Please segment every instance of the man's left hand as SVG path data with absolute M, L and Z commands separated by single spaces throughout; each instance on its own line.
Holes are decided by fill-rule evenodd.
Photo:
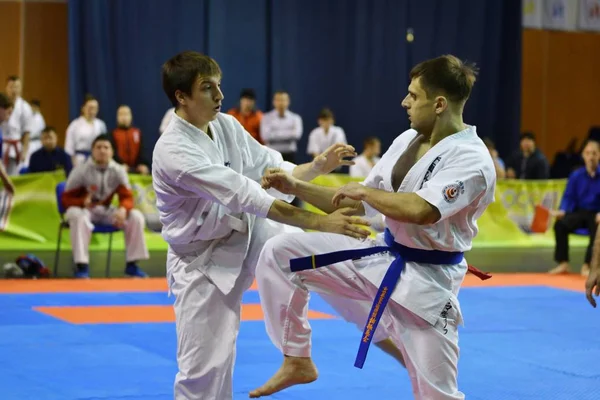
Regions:
M 324 152 L 314 158 L 312 162 L 312 170 L 321 174 L 327 174 L 344 165 L 354 165 L 354 162 L 345 158 L 353 158 L 357 156 L 357 154 L 353 146 L 339 143 L 331 146 Z

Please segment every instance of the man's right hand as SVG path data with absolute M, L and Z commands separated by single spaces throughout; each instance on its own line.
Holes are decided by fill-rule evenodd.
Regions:
M 359 239 L 363 239 L 369 237 L 371 233 L 368 229 L 364 228 L 358 225 L 370 226 L 370 223 L 367 219 L 351 216 L 356 213 L 356 210 L 352 208 L 342 208 L 324 217 L 319 226 L 319 231 L 341 234 Z
M 551 210 L 550 212 L 551 216 L 556 217 L 554 218 L 560 219 L 565 216 L 565 211 L 563 210 Z
M 296 189 L 297 183 L 297 179 L 287 173 L 283 169 L 277 168 L 268 168 L 265 172 L 261 180 L 261 186 L 266 190 L 272 188 L 284 194 L 293 195 Z

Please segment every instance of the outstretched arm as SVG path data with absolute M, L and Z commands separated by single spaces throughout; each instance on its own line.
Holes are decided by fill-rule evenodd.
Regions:
M 305 182 L 291 176 L 281 169 L 268 169 L 262 179 L 261 184 L 264 189 L 274 188 L 282 193 L 293 195 L 328 214 L 333 212 L 340 208 L 349 208 L 354 210 L 354 215 L 364 215 L 364 210 L 361 202 L 351 199 L 345 199 L 334 206 L 332 201 L 335 194 L 339 188 L 335 187 L 327 187 L 314 184 L 309 182 Z

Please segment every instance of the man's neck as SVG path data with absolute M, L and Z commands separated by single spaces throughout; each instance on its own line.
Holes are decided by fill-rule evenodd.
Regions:
M 447 137 L 466 129 L 466 127 L 462 119 L 462 115 L 458 115 L 448 120 L 447 123 L 439 124 L 441 123 L 436 124 L 429 138 L 430 147 L 432 147 Z
M 187 122 L 194 126 L 200 130 L 212 139 L 212 137 L 209 131 L 209 121 L 204 121 L 194 120 L 184 109 L 180 108 L 176 110 L 176 114 L 181 118 Z
M 597 165 L 595 166 L 586 166 L 587 173 L 593 178 L 597 173 L 598 166 Z

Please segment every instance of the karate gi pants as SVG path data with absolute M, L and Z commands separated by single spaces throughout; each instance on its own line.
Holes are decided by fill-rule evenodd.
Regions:
M 267 242 L 259 258 L 256 276 L 268 334 L 275 346 L 286 355 L 300 357 L 311 357 L 311 328 L 307 318 L 309 292 L 317 292 L 326 301 L 347 321 L 353 323 L 362 331 L 366 322 L 378 288 L 359 272 L 358 268 L 376 268 L 386 270 L 392 259 L 389 255 L 373 256 L 363 260 L 342 262 L 337 264 L 299 272 L 290 272 L 289 259 L 341 250 L 367 247 L 371 244 L 342 235 L 323 233 L 280 234 Z M 444 318 L 440 317 L 434 326 L 390 299 L 373 337 L 372 344 L 389 337 L 401 351 L 411 380 L 415 399 L 421 400 L 464 399 L 464 394 L 459 391 L 457 385 L 457 367 L 459 355 L 457 320 L 454 306 Z M 369 368 L 368 357 L 364 368 Z
M 74 262 L 78 264 L 89 264 L 89 244 L 94 227 L 93 223 L 107 224 L 112 224 L 115 213 L 118 209 L 99 206 L 91 209 L 86 209 L 78 207 L 69 207 L 65 213 L 65 217 L 69 224 L 72 249 Z M 143 214 L 138 210 L 132 208 L 129 212 L 123 228 L 125 237 L 126 251 L 126 261 L 131 262 L 150 258 L 144 237 L 145 221 Z
M 249 249 L 242 267 L 242 271 L 236 280 L 233 288 L 226 296 L 198 269 L 186 273 L 185 267 L 194 260 L 196 256 L 180 256 L 169 250 L 167 265 L 171 275 L 171 291 L 175 298 L 174 308 L 176 318 L 178 371 L 174 385 L 174 399 L 179 400 L 231 400 L 233 396 L 232 377 L 236 354 L 236 342 L 240 324 L 241 304 L 243 294 L 252 284 L 257 261 L 261 250 L 268 239 L 283 232 L 301 232 L 300 229 L 287 226 L 265 219 L 257 218 L 253 228 Z

